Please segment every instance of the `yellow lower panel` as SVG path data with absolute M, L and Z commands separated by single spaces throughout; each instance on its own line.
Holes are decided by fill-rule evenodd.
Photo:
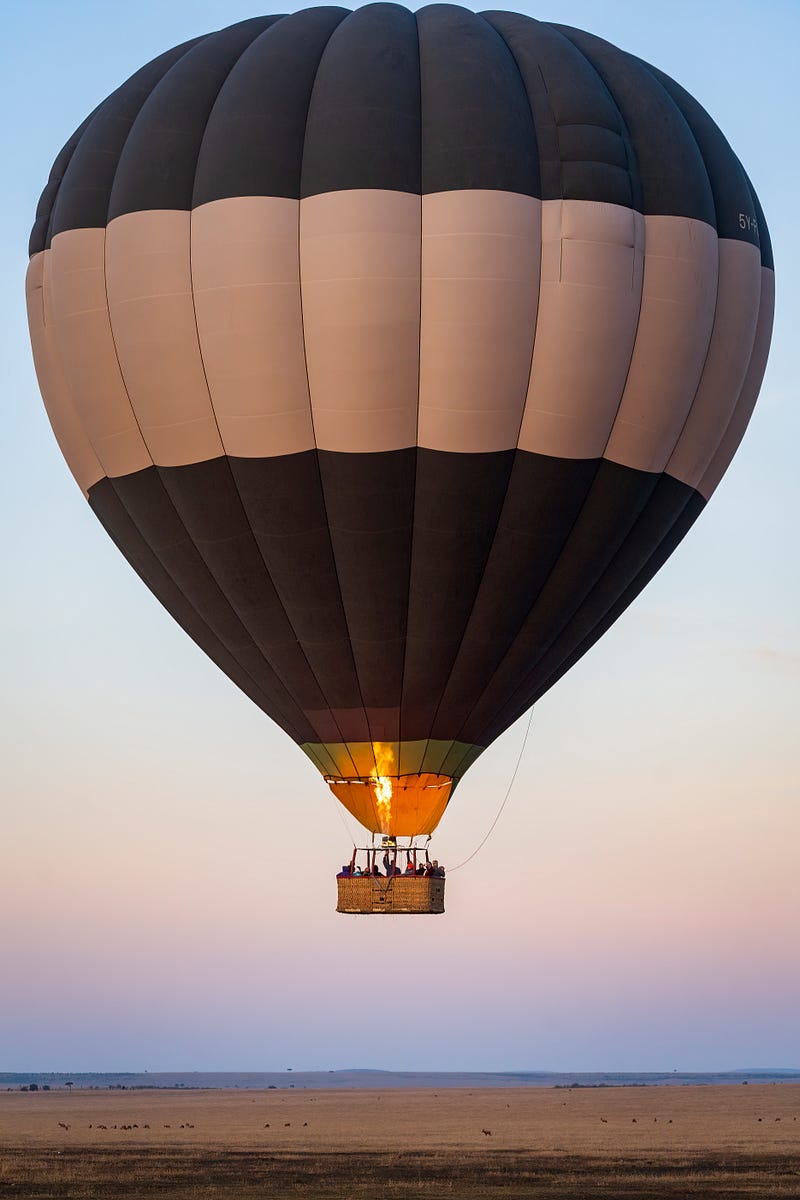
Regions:
M 432 833 L 438 824 L 447 806 L 453 783 L 451 777 L 435 774 L 412 775 L 376 778 L 326 778 L 329 786 L 336 797 L 353 816 L 370 832 L 403 837 Z
M 451 740 L 423 740 L 385 743 L 371 742 L 305 743 L 300 748 L 323 774 L 343 777 L 364 778 L 374 774 L 402 777 L 417 774 L 438 774 L 459 779 L 480 754 L 483 747 Z

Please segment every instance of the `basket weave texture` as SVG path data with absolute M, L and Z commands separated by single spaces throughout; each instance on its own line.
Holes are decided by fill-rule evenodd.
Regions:
M 401 876 L 387 877 L 356 876 L 337 878 L 338 892 L 337 912 L 364 914 L 392 913 L 397 914 L 439 914 L 444 912 L 444 888 L 445 882 L 443 878 L 423 876 Z

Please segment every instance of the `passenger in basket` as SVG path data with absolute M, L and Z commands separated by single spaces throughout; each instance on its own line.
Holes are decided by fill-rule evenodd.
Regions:
M 420 863 L 417 867 L 415 872 L 417 876 L 424 876 L 426 873 L 426 869 L 424 864 Z
M 347 877 L 351 877 L 351 867 L 349 863 L 343 865 L 341 871 L 337 874 L 337 878 Z

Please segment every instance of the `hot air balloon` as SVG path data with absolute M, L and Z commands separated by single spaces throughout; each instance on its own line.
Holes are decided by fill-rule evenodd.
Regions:
M 378 2 L 351 12 L 334 6 L 248 20 L 177 46 L 142 68 L 96 108 L 57 155 L 31 235 L 27 295 L 34 357 L 44 402 L 63 454 L 97 517 L 143 581 L 201 649 L 308 755 L 343 806 L 375 837 L 413 839 L 434 831 L 457 783 L 477 757 L 575 663 L 630 604 L 687 533 L 726 470 L 747 425 L 765 369 L 773 313 L 773 264 L 766 225 L 755 191 L 723 135 L 695 99 L 662 72 L 590 33 L 517 15 L 435 4 L 416 13 Z

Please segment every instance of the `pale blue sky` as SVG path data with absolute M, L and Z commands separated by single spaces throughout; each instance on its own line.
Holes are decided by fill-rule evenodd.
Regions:
M 5 0 L 0 10 L 3 187 L 0 196 L 0 310 L 7 463 L 2 476 L 2 840 L 0 844 L 0 1066 L 7 1070 L 316 1068 L 383 1065 L 399 1068 L 707 1069 L 800 1064 L 797 845 L 800 837 L 798 487 L 798 82 L 800 6 L 792 3 L 545 3 L 520 10 L 590 30 L 659 65 L 698 97 L 726 133 L 759 191 L 776 250 L 777 314 L 770 365 L 751 429 L 706 513 L 657 579 L 593 651 L 537 706 L 528 747 L 509 805 L 485 850 L 448 882 L 448 913 L 435 920 L 361 921 L 334 915 L 333 869 L 349 844 L 330 794 L 300 752 L 205 659 L 145 590 L 96 522 L 61 459 L 39 398 L 28 345 L 23 293 L 28 234 L 40 190 L 59 147 L 91 108 L 141 64 L 172 44 L 258 11 L 233 0 L 144 0 L 136 5 Z M 523 736 L 518 724 L 470 772 L 436 836 L 440 857 L 451 865 L 470 854 L 495 815 Z

